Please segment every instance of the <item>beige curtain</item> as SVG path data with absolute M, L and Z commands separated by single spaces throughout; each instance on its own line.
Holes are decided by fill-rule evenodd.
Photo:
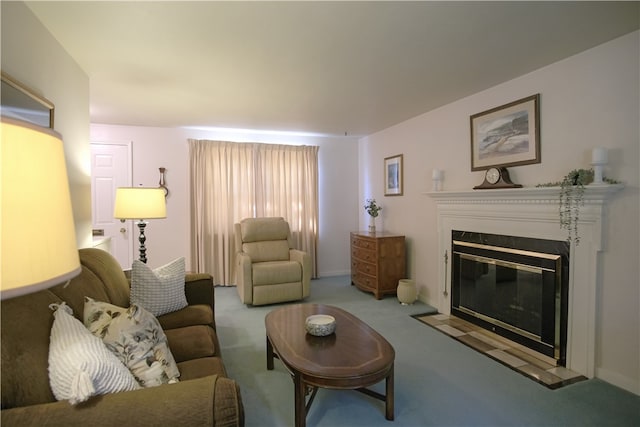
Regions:
M 316 250 L 318 230 L 318 146 L 296 146 L 261 144 L 256 144 L 256 217 L 280 216 L 284 217 L 290 225 L 294 246 L 310 254 L 313 268 L 312 277 L 317 277 L 317 254 Z
M 234 258 L 235 250 L 233 224 L 248 217 L 282 216 L 289 222 L 295 247 L 310 253 L 313 263 L 313 277 L 317 276 L 316 252 L 318 228 L 318 146 L 296 146 L 199 140 L 189 139 L 191 199 L 191 238 L 192 268 L 198 272 L 210 272 L 217 284 L 235 284 Z

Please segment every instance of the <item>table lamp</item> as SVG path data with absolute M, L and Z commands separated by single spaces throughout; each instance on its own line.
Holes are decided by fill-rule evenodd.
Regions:
M 0 215 L 1 219 L 0 238 L 1 243 L 0 286 L 0 299 L 4 300 L 45 289 L 69 280 L 81 272 L 63 145 L 60 135 L 52 130 L 2 116 L 0 123 L 1 129 L 1 167 L 0 180 L 1 196 Z
M 123 221 L 129 219 L 138 220 L 137 224 L 139 228 L 139 260 L 145 263 L 147 262 L 144 229 L 148 223 L 144 220 L 153 219 L 166 218 L 166 205 L 164 189 L 160 188 L 130 187 L 123 187 L 116 190 L 114 213 L 114 217 Z

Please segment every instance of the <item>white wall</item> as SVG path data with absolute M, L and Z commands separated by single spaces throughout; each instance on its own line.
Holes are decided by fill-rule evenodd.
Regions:
M 469 122 L 470 115 L 537 93 L 541 93 L 541 138 L 542 164 L 510 168 L 512 180 L 525 186 L 558 181 L 570 170 L 590 167 L 591 151 L 596 145 L 609 148 L 609 162 L 604 175 L 626 182 L 626 188 L 609 203 L 602 262 L 603 274 L 599 281 L 597 309 L 597 376 L 640 395 L 640 330 L 639 251 L 640 121 L 640 32 L 636 32 L 427 113 L 360 140 L 359 145 L 359 200 L 374 196 L 384 206 L 378 226 L 385 230 L 406 235 L 408 240 L 409 275 L 419 286 L 421 300 L 436 302 L 438 263 L 443 262 L 441 254 L 437 253 L 437 233 L 436 204 L 424 193 L 431 190 L 431 171 L 436 168 L 444 170 L 444 190 L 467 190 L 483 181 L 483 172 L 471 172 Z M 404 154 L 405 189 L 403 197 L 383 197 L 383 158 L 400 153 Z M 362 209 L 359 216 L 361 225 L 366 226 L 366 215 Z M 558 240 L 567 237 L 559 228 Z
M 191 138 L 243 142 L 258 142 L 299 145 L 319 145 L 319 193 L 320 215 L 318 254 L 318 270 L 320 276 L 348 274 L 350 269 L 349 232 L 357 228 L 358 221 L 357 212 L 357 139 L 348 137 L 303 136 L 285 133 L 187 129 L 189 128 L 160 128 L 91 124 L 91 141 L 102 142 L 133 141 L 133 185 L 157 186 L 159 179 L 159 167 L 166 167 L 166 183 L 170 191 L 167 201 L 167 219 L 150 221 L 146 231 L 147 239 L 146 243 L 149 263 L 152 267 L 161 265 L 181 256 L 185 256 L 190 269 L 189 165 L 187 140 Z
M 1 69 L 55 105 L 54 129 L 62 135 L 63 139 L 71 194 L 78 247 L 87 247 L 91 245 L 91 213 L 89 139 L 89 79 L 78 65 L 44 27 L 22 2 L 4 2 L 0 3 L 1 11 Z

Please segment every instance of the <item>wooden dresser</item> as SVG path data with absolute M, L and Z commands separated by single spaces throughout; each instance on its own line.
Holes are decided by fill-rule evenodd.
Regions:
M 395 294 L 399 280 L 405 277 L 406 260 L 405 253 L 405 237 L 386 233 L 351 232 L 351 283 L 363 291 L 373 292 L 374 296 L 379 299 L 386 294 Z

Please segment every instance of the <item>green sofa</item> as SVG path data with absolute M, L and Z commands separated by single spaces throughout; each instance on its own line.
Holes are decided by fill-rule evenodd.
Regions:
M 1 301 L 1 425 L 6 426 L 43 426 L 52 425 L 113 426 L 128 425 L 145 426 L 168 425 L 203 426 L 244 426 L 244 413 L 239 387 L 234 380 L 227 378 L 215 329 L 213 279 L 208 274 L 186 274 L 185 291 L 189 305 L 184 309 L 158 317 L 180 372 L 180 382 L 132 391 L 96 396 L 74 407 L 68 401 L 56 401 L 49 384 L 48 369 L 49 340 L 53 317 L 49 304 L 66 301 L 81 322 L 85 296 L 123 307 L 129 307 L 129 282 L 116 260 L 108 253 L 99 249 L 80 249 L 79 254 L 83 271 L 66 286 L 62 285 L 28 295 Z

